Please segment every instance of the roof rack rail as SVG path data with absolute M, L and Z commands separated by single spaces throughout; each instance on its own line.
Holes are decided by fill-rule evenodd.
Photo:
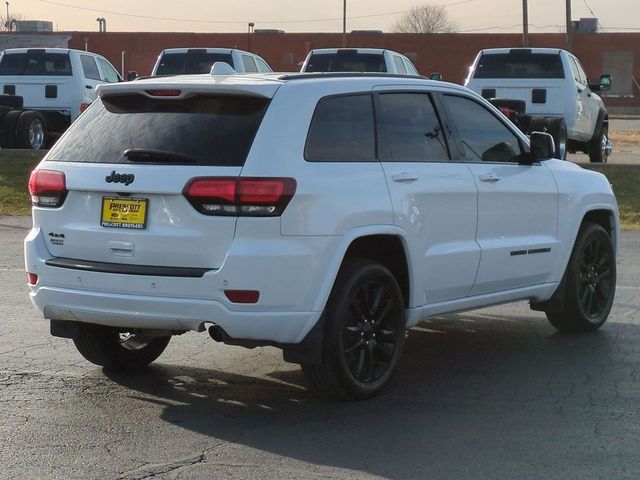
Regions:
M 285 74 L 278 77 L 278 80 L 299 80 L 308 79 L 331 78 L 360 78 L 365 77 L 388 78 L 404 78 L 426 80 L 430 80 L 429 78 L 421 75 L 411 75 L 391 73 L 365 72 L 311 72 L 309 73 L 303 73 Z

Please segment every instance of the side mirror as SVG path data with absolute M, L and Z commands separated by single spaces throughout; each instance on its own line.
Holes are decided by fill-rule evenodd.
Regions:
M 602 91 L 607 91 L 611 89 L 612 83 L 612 78 L 610 74 L 602 74 L 598 84 L 590 84 L 589 87 L 593 92 Z
M 438 81 L 442 81 L 443 79 L 442 73 L 434 72 L 430 74 L 429 78 L 432 80 Z
M 604 74 L 600 76 L 600 81 L 599 88 L 600 86 L 600 91 L 605 91 L 610 90 L 610 89 L 612 85 L 612 76 L 609 74 Z
M 137 72 L 135 71 L 128 71 L 127 77 L 127 81 L 131 81 L 136 80 L 139 76 Z
M 530 136 L 530 159 L 532 163 L 538 161 L 548 159 L 553 157 L 555 152 L 555 142 L 551 134 L 540 132 L 532 132 Z

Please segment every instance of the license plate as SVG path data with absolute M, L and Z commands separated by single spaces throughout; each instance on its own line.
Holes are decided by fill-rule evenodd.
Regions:
M 146 229 L 148 199 L 140 198 L 125 198 L 103 197 L 100 226 L 109 227 L 133 229 Z

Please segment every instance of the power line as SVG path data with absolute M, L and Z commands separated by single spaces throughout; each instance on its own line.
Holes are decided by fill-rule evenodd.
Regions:
M 40 2 L 63 7 L 99 13 L 135 18 L 193 23 L 218 24 L 240 24 L 245 25 L 248 21 L 231 20 L 227 21 L 215 20 L 189 19 L 185 18 L 165 17 L 129 13 L 86 7 L 59 2 L 51 0 L 36 0 Z M 301 20 L 253 20 L 257 23 L 270 24 L 282 24 L 303 23 L 322 22 L 342 20 L 343 17 Z M 408 13 L 412 10 L 397 11 L 373 14 L 354 16 L 349 16 L 348 19 L 357 19 L 389 16 Z M 458 0 L 456 1 L 435 5 L 443 7 L 454 6 L 478 1 L 480 0 Z

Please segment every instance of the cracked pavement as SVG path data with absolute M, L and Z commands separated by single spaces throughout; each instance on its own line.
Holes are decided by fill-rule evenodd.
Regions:
M 0 283 L 3 295 L 0 310 L 0 479 L 209 479 L 213 478 L 330 479 L 392 478 L 467 479 L 489 478 L 524 479 L 638 479 L 640 473 L 640 232 L 623 232 L 619 257 L 619 286 L 611 319 L 598 333 L 582 335 L 558 335 L 541 313 L 530 311 L 525 302 L 432 319 L 411 330 L 395 382 L 381 396 L 368 402 L 346 403 L 319 400 L 306 390 L 299 367 L 284 363 L 278 350 L 271 348 L 248 350 L 216 344 L 205 334 L 190 333 L 173 338 L 166 352 L 149 368 L 137 373 L 114 374 L 84 362 L 69 340 L 50 337 L 47 326 L 29 302 L 22 256 L 22 240 L 29 228 L 29 219 L 0 217 Z

